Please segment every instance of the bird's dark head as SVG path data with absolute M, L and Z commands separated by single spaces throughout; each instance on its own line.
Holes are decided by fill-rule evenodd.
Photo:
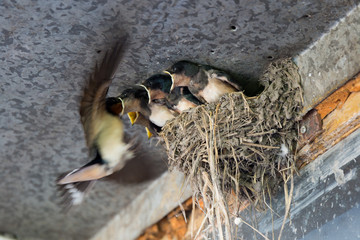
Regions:
M 123 113 L 123 114 L 131 112 L 140 112 L 145 115 L 150 111 L 147 106 L 150 100 L 150 94 L 146 87 L 142 85 L 134 85 L 124 90 L 118 97 L 118 98 L 122 100 L 124 108 Z
M 173 91 L 168 95 L 167 99 L 167 103 L 171 105 L 169 106 L 176 111 L 180 113 L 183 111 L 181 109 L 185 110 L 184 107 L 186 107 L 186 109 L 190 108 L 195 107 L 202 104 L 190 91 L 187 87 L 175 87 Z M 178 106 L 178 104 L 180 104 L 183 106 Z
M 173 88 L 173 84 L 172 77 L 168 74 L 155 74 L 143 82 L 143 86 L 145 86 L 149 91 L 151 100 L 162 99 L 166 97 L 172 90 Z
M 199 65 L 196 64 L 188 61 L 179 61 L 174 64 L 168 69 L 163 72 L 166 73 L 170 75 L 171 76 L 174 83 L 174 87 L 181 86 L 188 86 L 191 78 L 196 75 L 199 71 L 200 70 Z
M 184 61 L 175 62 L 177 63 L 173 64 L 169 69 L 165 70 L 171 74 L 184 74 L 185 76 L 192 77 L 198 73 L 199 71 L 199 66 L 198 64 L 183 60 Z
M 117 115 L 123 114 L 124 106 L 122 100 L 118 98 L 112 97 L 108 97 L 110 98 L 106 98 L 106 102 L 105 103 L 107 111 L 112 114 Z

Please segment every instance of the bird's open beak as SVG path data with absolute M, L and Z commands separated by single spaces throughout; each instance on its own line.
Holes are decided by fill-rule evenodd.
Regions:
M 172 83 L 170 91 L 172 91 L 174 87 L 174 79 L 172 74 L 168 71 L 164 70 L 163 73 L 170 75 Z
M 130 112 L 127 114 L 129 118 L 132 125 L 134 125 L 136 121 L 139 116 L 139 113 L 137 112 Z
M 147 134 L 149 140 L 153 135 L 147 127 L 145 127 Z
M 77 182 L 87 181 L 94 180 L 102 178 L 111 174 L 111 171 L 106 171 L 105 166 L 103 165 L 98 164 L 94 164 L 86 167 L 75 172 L 67 175 L 58 181 L 58 184 L 67 184 Z

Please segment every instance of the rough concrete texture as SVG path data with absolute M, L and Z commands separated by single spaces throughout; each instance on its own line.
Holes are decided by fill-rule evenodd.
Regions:
M 105 225 L 91 240 L 129 239 L 134 239 L 140 235 L 144 229 L 148 227 L 150 223 L 158 222 L 163 216 L 178 206 L 192 195 L 191 188 L 185 182 L 184 176 L 179 172 L 171 172 L 173 173 L 166 172 L 159 178 L 150 185 L 130 204 L 118 214 Z
M 78 113 L 78 104 L 84 82 L 93 70 L 96 61 L 101 60 L 105 50 L 109 49 L 116 40 L 126 32 L 130 35 L 130 45 L 110 90 L 110 95 L 119 93 L 123 85 L 137 82 L 181 59 L 187 59 L 210 64 L 237 73 L 256 77 L 272 58 L 294 55 L 309 46 L 349 11 L 358 1 L 329 0 L 325 1 L 296 0 L 280 1 L 271 0 L 191 1 L 181 0 L 127 1 L 87 0 L 81 1 L 27 0 L 3 0 L 0 5 L 0 97 L 0 158 L 0 232 L 13 233 L 21 239 L 89 239 L 116 213 L 128 206 L 149 184 L 148 179 L 158 176 L 165 168 L 160 156 L 155 155 L 151 161 L 134 161 L 118 175 L 117 181 L 99 182 L 84 204 L 68 214 L 61 213 L 56 194 L 55 180 L 58 174 L 79 166 L 87 161 L 87 152 Z
M 321 101 L 325 97 L 330 94 L 333 90 L 340 86 L 360 71 L 360 11 L 360 4 L 345 17 L 343 18 L 331 28 L 328 34 L 324 35 L 315 43 L 294 59 L 299 67 L 299 71 L 304 89 L 305 113 Z

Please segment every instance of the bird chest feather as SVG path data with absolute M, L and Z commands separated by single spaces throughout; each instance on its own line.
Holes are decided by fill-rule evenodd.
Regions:
M 149 118 L 151 122 L 152 122 L 156 125 L 161 127 L 165 125 L 166 121 L 167 121 L 174 118 L 174 115 L 169 110 L 166 106 L 157 104 L 151 104 L 150 108 L 151 110 L 151 114 Z
M 199 91 L 199 95 L 208 102 L 213 102 L 217 101 L 220 97 L 227 93 L 230 93 L 236 91 L 236 89 L 235 89 L 230 85 L 221 81 L 221 80 L 214 78 L 209 78 L 209 80 L 208 84 L 203 90 Z
M 118 164 L 119 160 L 123 159 L 127 153 L 128 145 L 123 142 L 123 125 L 120 119 L 116 116 L 107 115 L 102 119 L 101 130 L 97 137 L 98 146 L 97 146 L 104 161 L 108 162 L 109 166 L 113 167 Z
M 188 109 L 196 107 L 197 105 L 190 101 L 184 98 L 182 98 L 178 103 L 176 106 L 176 110 L 179 110 L 177 111 L 182 112 Z

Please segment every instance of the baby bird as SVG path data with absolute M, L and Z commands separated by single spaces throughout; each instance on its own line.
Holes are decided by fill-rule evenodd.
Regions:
M 151 101 L 150 95 L 150 91 L 143 85 L 135 85 L 123 91 L 118 98 L 122 100 L 124 108 L 123 113 L 124 114 L 132 112 L 138 112 L 140 113 L 153 124 L 161 128 L 165 125 L 166 121 L 170 120 L 176 116 L 176 112 L 168 108 L 165 103 L 161 100 L 157 100 Z M 135 119 L 132 117 L 137 115 L 135 114 L 130 114 L 130 120 L 134 123 L 136 123 Z
M 150 101 L 163 100 L 166 102 L 167 106 L 179 113 L 183 111 L 201 104 L 201 102 L 194 96 L 190 92 L 187 87 L 176 87 L 174 90 L 174 85 L 173 78 L 168 74 L 156 74 L 145 80 L 142 84 L 146 87 L 149 92 L 150 97 Z
M 150 77 L 143 82 L 142 85 L 146 87 L 146 88 L 149 92 L 151 101 L 159 99 L 164 99 L 173 90 L 174 86 L 174 84 L 172 80 L 172 77 L 167 74 L 155 74 Z
M 130 112 L 129 111 L 128 116 L 132 125 L 137 124 L 145 127 L 148 139 L 149 139 L 153 136 L 157 136 L 158 134 L 161 130 L 162 129 L 154 124 L 142 114 L 139 112 Z
M 187 61 L 179 61 L 171 66 L 171 67 L 164 72 L 168 74 L 172 77 L 174 87 L 183 86 L 187 86 L 192 94 L 197 98 L 204 103 L 208 103 L 217 101 L 224 94 L 233 92 L 238 91 L 242 89 L 240 85 L 233 80 L 228 74 L 220 70 L 218 70 L 209 66 L 197 64 Z
M 169 107 L 179 113 L 181 113 L 184 111 L 202 104 L 189 90 L 188 87 L 175 87 L 172 92 L 168 95 L 166 96 L 166 100 Z

